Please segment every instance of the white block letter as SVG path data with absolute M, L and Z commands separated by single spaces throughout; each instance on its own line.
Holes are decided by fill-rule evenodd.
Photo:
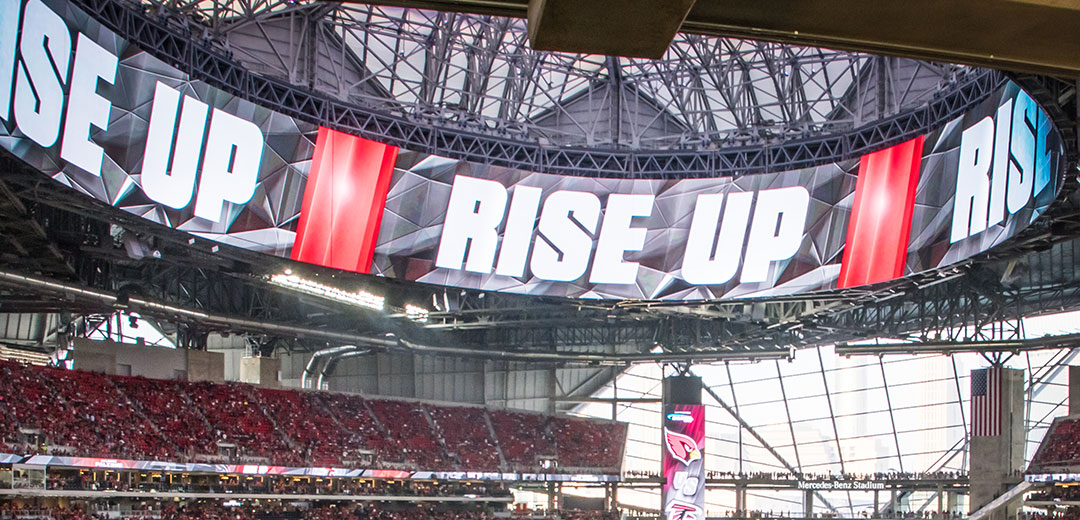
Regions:
M 1014 161 L 1010 164 L 1007 197 L 1007 207 L 1010 214 L 1015 213 L 1026 206 L 1031 197 L 1035 174 L 1034 167 L 1036 151 L 1036 126 L 1038 122 L 1039 109 L 1031 98 L 1025 93 L 1021 91 L 1017 96 L 1013 112 L 1013 123 L 1011 145 L 1011 153 Z
M 954 198 L 953 215 L 950 243 L 954 243 L 986 229 L 987 222 L 990 181 L 988 173 L 992 158 L 994 131 L 994 120 L 988 116 L 962 132 L 959 159 L 957 168 L 956 193 Z
M 10 112 L 12 88 L 15 71 L 15 53 L 18 42 L 18 29 L 21 11 L 21 3 L 16 1 L 0 2 L 0 119 L 6 121 L 10 120 Z
M 1037 134 L 1035 167 L 1036 171 L 1035 180 L 1035 185 L 1033 191 L 1033 196 L 1038 196 L 1049 183 L 1051 176 L 1051 150 L 1049 149 L 1048 138 L 1051 128 L 1051 124 L 1045 115 L 1040 110 L 1038 118 L 1039 122 Z
M 771 262 L 787 260 L 797 253 L 801 245 L 810 198 L 807 188 L 800 186 L 766 190 L 758 192 L 758 198 L 749 235 L 740 280 L 741 284 L 766 281 Z
M 1011 130 L 1012 110 L 1012 101 L 1011 99 L 997 109 L 993 166 L 989 202 L 989 210 L 987 227 L 994 226 L 1005 219 L 1005 203 L 1006 185 L 1010 161 L 1009 156 L 1009 142 Z
M 639 251 L 643 248 L 647 232 L 646 228 L 630 227 L 633 217 L 647 217 L 652 214 L 654 195 L 648 194 L 611 194 L 608 198 L 589 281 L 595 284 L 635 284 L 639 263 L 624 261 L 624 252 L 629 251 Z
M 250 200 L 254 192 L 258 176 L 264 145 L 262 132 L 255 124 L 215 108 L 212 113 L 194 213 L 199 217 L 217 222 L 221 218 L 224 202 L 243 204 Z
M 457 175 L 454 179 L 436 262 L 436 267 L 460 270 L 467 247 L 468 258 L 464 259 L 466 271 L 486 274 L 491 272 L 498 243 L 497 227 L 501 224 L 506 208 L 507 195 L 505 187 L 500 182 Z
M 141 175 L 142 188 L 149 198 L 161 204 L 177 209 L 184 208 L 190 203 L 194 189 L 197 165 L 202 151 L 202 145 L 208 111 L 208 105 L 185 95 L 175 147 L 173 143 L 178 108 L 181 95 L 178 91 L 158 81 L 155 89 Z M 172 157 L 172 168 L 168 167 Z
M 552 281 L 573 281 L 581 277 L 586 271 L 592 247 L 592 234 L 595 230 L 600 214 L 600 202 L 596 195 L 587 192 L 569 191 L 563 190 L 551 194 L 545 202 L 538 225 L 539 237 L 535 244 L 531 262 L 532 273 L 540 279 Z
M 67 112 L 61 149 L 61 158 L 96 176 L 100 176 L 103 153 L 102 148 L 89 140 L 90 125 L 105 131 L 108 127 L 111 105 L 110 101 L 97 94 L 97 86 L 99 77 L 110 84 L 114 84 L 118 61 L 117 57 L 83 34 L 79 33 L 76 46 L 75 62 L 73 68 Z
M 24 66 L 18 69 L 14 100 L 14 112 L 18 127 L 25 135 L 44 148 L 52 147 L 58 138 L 64 99 L 62 83 L 67 76 L 70 58 L 71 42 L 69 31 L 62 18 L 56 14 L 39 0 L 28 0 L 24 14 L 29 23 L 24 24 L 20 45 Z M 60 77 L 53 71 L 54 62 Z
M 702 194 L 697 197 L 682 268 L 682 276 L 689 284 L 702 285 L 722 284 L 729 281 L 737 271 L 742 253 L 754 192 L 734 192 L 727 195 L 727 202 L 724 206 L 724 194 Z M 719 219 L 723 205 L 723 220 Z
M 496 270 L 497 275 L 519 277 L 523 276 L 529 249 L 532 242 L 533 231 L 539 207 L 542 188 L 518 185 L 513 187 L 513 194 L 511 201 Z

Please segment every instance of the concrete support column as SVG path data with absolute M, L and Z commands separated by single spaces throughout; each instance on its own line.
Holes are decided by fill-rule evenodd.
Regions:
M 1068 402 L 1068 414 L 1071 415 L 1080 414 L 1080 366 L 1069 366 L 1069 379 Z
M 1011 474 L 1023 469 L 1025 440 L 1025 383 L 1023 370 L 1002 369 L 1001 422 L 1000 434 L 993 436 L 970 436 L 969 448 L 970 499 L 968 514 L 973 513 L 1008 489 Z M 1020 507 L 1020 498 L 992 514 L 987 520 L 1002 520 L 1013 517 Z
M 947 498 L 948 512 L 951 513 L 960 512 L 962 507 L 960 499 L 960 494 L 953 492 L 947 493 Z
M 814 495 L 812 490 L 804 490 L 803 495 L 803 514 L 804 518 L 811 518 L 813 515 L 813 507 Z M 875 499 L 877 494 L 875 490 Z
M 268 388 L 280 388 L 280 383 L 279 376 L 281 364 L 280 359 L 265 357 L 245 357 L 241 359 L 240 372 L 240 378 L 241 382 L 252 384 Z

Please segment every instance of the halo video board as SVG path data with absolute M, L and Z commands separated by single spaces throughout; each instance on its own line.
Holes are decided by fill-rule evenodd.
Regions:
M 1024 229 L 1054 201 L 1062 179 L 1062 143 L 1056 128 L 1029 95 L 1010 82 L 964 114 L 915 139 L 849 160 L 790 171 L 707 179 L 663 180 L 572 177 L 480 164 L 401 149 L 295 119 L 221 91 L 137 49 L 64 0 L 20 0 L 0 3 L 0 145 L 64 186 L 157 223 L 239 247 L 339 269 L 462 288 L 585 298 L 709 299 L 783 295 L 872 284 L 955 263 L 994 247 Z

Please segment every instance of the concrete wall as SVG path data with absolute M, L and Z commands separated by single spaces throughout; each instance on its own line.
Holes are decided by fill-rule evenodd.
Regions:
M 550 413 L 577 405 L 570 401 L 553 401 L 551 396 L 587 397 L 621 370 L 615 367 L 548 368 L 518 363 L 413 355 L 402 353 L 378 353 L 345 358 L 335 364 L 323 380 L 329 390 L 369 395 L 473 404 Z M 283 380 L 299 379 L 307 358 L 301 363 L 298 355 L 283 361 Z
M 192 381 L 203 381 L 224 382 L 224 357 L 219 353 L 159 347 L 152 347 L 76 338 L 71 356 L 74 369 L 117 375 L 127 375 L 161 379 L 175 379 L 179 378 Z
M 280 374 L 281 361 L 279 359 L 267 357 L 243 357 L 240 363 L 240 381 L 246 383 L 252 384 L 268 388 L 281 388 L 279 373 Z
M 208 335 L 207 344 L 207 351 L 216 352 L 224 356 L 224 377 L 226 381 L 240 381 L 240 360 L 247 355 L 247 340 L 242 336 L 232 334 L 225 336 L 213 333 Z
M 192 382 L 201 381 L 207 381 L 220 384 L 225 382 L 224 371 L 224 356 L 220 353 L 192 350 L 186 350 L 187 358 L 187 379 Z
M 1025 391 L 1024 371 L 1015 369 L 1004 369 L 1002 384 L 1003 399 L 1001 436 L 972 436 L 969 444 L 970 476 L 970 513 L 974 512 L 1007 490 L 1017 478 L 1013 474 L 1024 469 L 1025 427 L 1024 423 L 1025 417 L 1024 399 Z M 1003 520 L 1014 517 L 1020 506 L 1020 499 L 991 515 L 988 520 Z

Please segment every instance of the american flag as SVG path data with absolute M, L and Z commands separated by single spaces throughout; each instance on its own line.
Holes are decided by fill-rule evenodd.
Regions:
M 1001 434 L 1002 404 L 1002 379 L 1003 371 L 1001 367 L 993 367 L 973 370 L 971 374 L 971 436 L 996 436 Z

